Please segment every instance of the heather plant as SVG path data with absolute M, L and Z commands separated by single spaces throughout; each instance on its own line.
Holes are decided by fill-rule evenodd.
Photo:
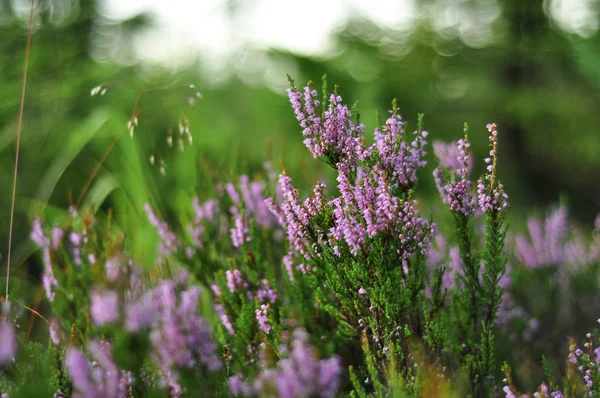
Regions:
M 300 90 L 291 79 L 288 97 L 310 154 L 330 167 L 335 176 L 333 183 L 321 180 L 307 193 L 295 185 L 296 177 L 282 166 L 279 176 L 269 161 L 257 175 L 219 175 L 190 196 L 186 210 L 174 213 L 166 205 L 151 200 L 140 208 L 156 242 L 151 252 L 136 256 L 134 233 L 116 222 L 111 212 L 75 205 L 56 216 L 39 207 L 33 214 L 30 238 L 39 250 L 44 310 L 28 307 L 13 298 L 5 301 L 0 326 L 0 389 L 9 396 L 101 397 L 228 396 L 259 397 L 516 396 L 520 388 L 535 389 L 533 397 L 597 396 L 598 361 L 595 334 L 587 334 L 581 349 L 566 337 L 577 330 L 564 326 L 585 310 L 594 320 L 600 310 L 587 302 L 598 289 L 597 273 L 600 250 L 600 217 L 590 239 L 568 222 L 566 207 L 560 207 L 544 221 L 533 216 L 526 235 L 507 232 L 508 196 L 499 178 L 502 136 L 495 124 L 486 125 L 490 153 L 483 159 L 483 174 L 476 180 L 472 175 L 479 165 L 470 152 L 473 135 L 465 124 L 462 138 L 455 143 L 434 142 L 431 156 L 422 114 L 411 129 L 393 100 L 387 119 L 367 137 L 356 106 L 346 106 L 337 86 L 329 93 L 325 79 L 321 95 L 311 82 Z M 433 157 L 433 180 L 451 224 L 439 226 L 420 197 L 418 188 Z M 45 341 L 33 339 L 19 327 L 26 315 L 44 321 Z M 515 366 L 534 357 L 543 373 L 512 372 L 508 362 Z M 179 139 L 191 138 L 186 115 L 180 117 Z M 539 328 L 557 329 L 549 340 L 537 340 Z M 47 381 L 36 387 L 25 381 L 35 373 Z M 569 300 L 560 307 L 542 300 L 554 297 Z M 507 342 L 524 347 L 520 350 L 503 350 Z M 137 115 L 127 125 L 130 132 L 138 126 Z

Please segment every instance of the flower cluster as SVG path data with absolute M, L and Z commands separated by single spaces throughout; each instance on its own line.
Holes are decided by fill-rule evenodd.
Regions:
M 399 186 L 410 187 L 415 181 L 417 177 L 417 170 L 421 167 L 425 166 L 426 162 L 424 158 L 427 154 L 424 149 L 428 132 L 416 130 L 413 134 L 416 137 L 409 143 L 404 128 L 404 124 L 394 104 L 394 109 L 390 111 L 392 115 L 381 129 L 377 128 L 374 132 L 375 140 L 375 144 L 366 150 L 363 157 L 372 156 L 376 156 L 377 161 L 385 176 L 387 181 L 393 184 L 394 188 Z
M 470 144 L 465 134 L 464 138 L 459 140 L 455 150 L 451 149 L 445 144 L 438 142 L 434 142 L 434 151 L 440 162 L 440 166 L 435 169 L 433 173 L 437 188 L 442 198 L 443 202 L 450 206 L 451 210 L 468 217 L 474 214 L 474 203 L 471 191 L 471 182 L 468 177 L 469 172 L 471 168 L 471 156 L 468 150 Z
M 17 335 L 16 336 L 14 325 L 6 321 L 0 321 L 0 366 L 4 366 L 9 364 L 13 362 L 17 353 L 18 344 Z
M 202 236 L 206 229 L 205 223 L 215 224 L 218 222 L 219 208 L 219 202 L 215 199 L 208 200 L 202 204 L 198 198 L 199 197 L 194 197 L 192 204 L 194 211 L 194 217 L 192 223 L 188 225 L 188 231 L 192 238 L 192 241 L 196 249 L 202 250 L 204 246 Z M 191 252 L 193 254 L 193 248 Z
M 329 95 L 329 105 L 321 117 L 316 111 L 320 103 L 316 98 L 318 93 L 309 85 L 304 88 L 303 93 L 293 88 L 286 90 L 298 121 L 303 129 L 304 143 L 315 158 L 324 158 L 332 165 L 343 163 L 352 166 L 356 164 L 358 157 L 363 153 L 364 131 L 364 125 L 352 122 L 352 115 L 347 106 L 343 105 L 341 96 L 334 94 Z
M 518 235 L 515 240 L 515 255 L 520 262 L 530 268 L 535 268 L 543 266 L 558 265 L 565 263 L 571 265 L 577 269 L 581 269 L 588 264 L 592 264 L 600 259 L 600 241 L 594 241 L 588 246 L 580 235 L 568 236 L 571 230 L 566 207 L 560 206 L 542 222 L 538 217 L 531 217 L 527 223 L 529 235 L 529 239 L 524 235 Z
M 295 329 L 291 352 L 288 357 L 279 361 L 276 368 L 268 368 L 263 370 L 254 381 L 250 383 L 243 380 L 242 375 L 234 375 L 229 380 L 231 394 L 245 396 L 285 397 L 304 398 L 314 397 L 331 398 L 335 397 L 340 385 L 341 366 L 340 359 L 335 356 L 328 359 L 317 360 L 314 349 L 309 343 L 308 335 L 303 329 Z
M 65 364 L 73 385 L 74 391 L 72 396 L 75 398 L 128 398 L 130 395 L 129 387 L 132 385 L 134 380 L 131 372 L 119 370 L 113 360 L 111 347 L 107 342 L 91 341 L 88 345 L 88 350 L 94 359 L 94 361 L 90 363 L 82 351 L 71 346 L 67 351 L 65 357 Z
M 400 195 L 415 182 L 417 169 L 425 165 L 424 157 L 427 132 L 418 130 L 413 141 L 409 142 L 395 105 L 391 116 L 383 127 L 375 130 L 375 143 L 365 149 L 362 128 L 355 129 L 349 120 L 350 114 L 341 104 L 340 96 L 332 96 L 329 111 L 324 113 L 325 123 L 321 127 L 321 118 L 315 114 L 315 91 L 308 85 L 304 91 L 304 102 L 301 94 L 292 88 L 288 91 L 294 110 L 307 138 L 305 142 L 315 157 L 327 156 L 338 172 L 337 181 L 340 194 L 329 201 L 324 197 L 325 184 L 316 185 L 313 196 L 301 202 L 298 191 L 292 186 L 290 177 L 282 173 L 279 181 L 282 200 L 278 206 L 272 198 L 265 202 L 286 230 L 291 253 L 284 260 L 291 281 L 293 277 L 291 267 L 293 254 L 299 254 L 305 260 L 309 260 L 323 250 L 328 249 L 338 256 L 348 253 L 355 256 L 373 249 L 372 240 L 376 237 L 394 237 L 397 241 L 397 254 L 406 259 L 416 252 L 425 252 L 429 244 L 430 235 L 435 231 L 435 225 L 420 217 L 416 202 Z M 331 220 L 326 227 L 318 224 L 317 219 L 324 214 L 331 214 Z M 305 272 L 313 267 L 301 263 L 297 268 Z
M 597 383 L 600 377 L 600 371 L 598 368 L 600 365 L 600 347 L 594 348 L 593 337 L 592 333 L 586 333 L 586 341 L 584 344 L 585 351 L 579 348 L 577 348 L 575 344 L 571 344 L 568 358 L 569 362 L 575 366 L 580 374 L 583 378 L 587 391 L 590 397 L 595 396 L 600 392 L 600 385 Z
M 51 248 L 57 249 L 60 244 L 65 231 L 55 225 L 52 231 L 52 239 L 49 239 L 45 234 L 41 219 L 35 218 L 33 222 L 32 230 L 30 234 L 30 237 L 33 242 L 42 249 L 42 255 L 44 266 L 44 270 L 42 274 L 42 283 L 47 297 L 50 302 L 54 301 L 55 295 L 54 289 L 58 288 L 58 281 L 55 277 L 51 259 Z
M 176 236 L 169 228 L 167 223 L 159 218 L 154 212 L 152 208 L 149 204 L 144 204 L 144 210 L 146 211 L 149 221 L 156 229 L 160 240 L 158 249 L 160 258 L 162 259 L 174 253 L 177 249 L 177 245 Z
M 128 304 L 125 309 L 125 327 L 131 332 L 138 332 L 149 329 L 155 359 L 162 372 L 163 382 L 173 388 L 177 386 L 177 375 L 174 367 L 195 368 L 199 365 L 203 365 L 209 370 L 215 370 L 222 366 L 221 362 L 215 352 L 217 347 L 212 338 L 212 332 L 205 320 L 198 313 L 198 303 L 200 295 L 200 287 L 190 287 L 177 293 L 181 289 L 186 287 L 186 278 L 182 277 L 177 280 L 164 280 L 156 287 L 146 292 L 136 300 Z
M 497 126 L 493 123 L 486 126 L 490 134 L 489 139 L 491 149 L 489 153 L 489 157 L 485 158 L 485 162 L 489 165 L 486 168 L 487 172 L 483 177 L 478 180 L 477 188 L 478 202 L 482 212 L 490 211 L 497 212 L 508 208 L 508 197 L 504 190 L 503 185 L 497 181 L 496 171 L 497 157 Z

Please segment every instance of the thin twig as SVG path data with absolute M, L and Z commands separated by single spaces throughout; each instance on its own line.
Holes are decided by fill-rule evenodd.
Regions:
M 16 154 L 15 159 L 13 181 L 12 195 L 10 219 L 8 248 L 6 281 L 5 300 L 8 301 L 9 297 L 9 284 L 11 260 L 12 238 L 14 218 L 14 213 L 16 193 L 17 176 L 20 146 L 24 108 L 29 58 L 32 38 L 32 30 L 35 0 L 31 0 L 31 7 L 26 48 L 24 68 L 22 82 L 22 90 L 21 95 L 19 116 L 17 130 Z

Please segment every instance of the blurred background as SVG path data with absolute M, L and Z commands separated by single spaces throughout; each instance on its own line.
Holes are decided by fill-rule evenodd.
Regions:
M 300 131 L 285 95 L 288 72 L 300 86 L 312 78 L 318 88 L 325 73 L 349 105 L 358 102 L 369 138 L 377 122 L 376 110 L 384 117 L 392 99 L 397 98 L 402 116 L 414 127 L 418 113 L 425 113 L 425 125 L 432 139 L 455 140 L 461 137 L 463 124 L 467 121 L 476 158 L 481 159 L 487 151 L 486 123 L 496 121 L 500 132 L 500 175 L 511 198 L 514 219 L 560 201 L 567 203 L 573 216 L 589 230 L 600 207 L 600 3 L 592 0 L 305 0 L 299 3 L 286 0 L 126 0 L 36 0 L 18 180 L 14 264 L 22 264 L 34 250 L 28 239 L 32 216 L 40 212 L 57 214 L 78 203 L 112 211 L 116 220 L 137 230 L 145 217 L 141 206 L 150 200 L 172 219 L 189 209 L 192 195 L 209 196 L 215 178 L 260 172 L 268 160 L 278 172 L 283 165 L 300 187 L 329 176 L 325 165 L 312 159 L 301 143 Z M 0 0 L 0 198 L 0 241 L 7 242 L 10 201 L 21 84 L 31 0 Z M 439 202 L 431 177 L 431 160 L 418 189 L 431 214 Z M 27 277 L 37 274 L 23 265 L 16 272 Z M 189 126 L 192 139 L 179 134 L 179 126 Z M 480 162 L 474 173 L 484 170 Z

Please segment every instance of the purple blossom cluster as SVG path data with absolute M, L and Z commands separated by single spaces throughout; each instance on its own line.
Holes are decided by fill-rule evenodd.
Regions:
M 262 330 L 265 334 L 269 334 L 271 327 L 268 317 L 269 303 L 265 304 L 262 304 L 259 309 L 255 310 L 256 317 L 260 330 Z
M 266 279 L 262 279 L 262 287 L 257 291 L 257 295 L 259 302 L 264 303 L 266 302 L 275 303 L 277 296 L 276 292 L 270 287 L 269 283 Z
M 371 240 L 377 236 L 394 236 L 398 243 L 397 252 L 403 258 L 407 258 L 416 252 L 424 253 L 429 245 L 430 236 L 435 232 L 435 225 L 420 217 L 416 201 L 400 198 L 398 190 L 409 188 L 416 179 L 416 170 L 426 164 L 424 159 L 427 131 L 415 131 L 413 140 L 409 142 L 401 117 L 393 110 L 392 115 L 381 129 L 375 129 L 375 143 L 365 150 L 362 126 L 358 134 L 349 120 L 350 115 L 342 105 L 339 96 L 332 97 L 329 111 L 324 113 L 325 122 L 322 128 L 320 116 L 315 114 L 316 92 L 308 86 L 304 91 L 304 96 L 298 91 L 290 89 L 288 93 L 298 120 L 304 129 L 305 143 L 315 157 L 324 156 L 337 159 L 335 163 L 338 173 L 337 182 L 340 195 L 328 201 L 324 196 L 325 184 L 320 184 L 315 187 L 313 196 L 301 202 L 298 191 L 292 186 L 290 177 L 282 173 L 279 183 L 282 198 L 278 205 L 273 199 L 267 199 L 265 203 L 285 228 L 291 252 L 283 259 L 290 280 L 293 280 L 294 255 L 299 254 L 305 261 L 310 259 L 326 246 L 338 256 L 345 252 L 355 255 L 372 249 Z M 315 219 L 322 213 L 332 213 L 332 224 L 326 228 L 316 225 Z M 300 261 L 296 269 L 305 272 L 313 269 Z M 327 128 L 332 126 L 347 126 L 344 128 Z M 339 122 L 341 115 L 348 122 Z M 341 142 L 346 142 L 345 146 L 336 146 Z M 336 122 L 331 119 L 334 114 Z
M 446 237 L 440 233 L 438 233 L 433 240 L 431 247 L 426 253 L 426 264 L 430 267 L 430 271 L 444 267 L 446 268 L 442 284 L 442 289 L 460 289 L 464 286 L 460 276 L 464 275 L 462 267 L 462 261 L 460 257 L 460 252 L 458 246 L 454 245 L 449 246 Z
M 235 293 L 239 289 L 248 289 L 248 284 L 243 278 L 240 270 L 235 269 L 233 270 L 227 270 L 225 273 L 226 278 L 228 287 L 231 293 Z
M 216 353 L 217 346 L 212 339 L 212 332 L 205 319 L 198 315 L 198 303 L 200 295 L 200 287 L 186 287 L 186 278 L 182 277 L 177 280 L 164 280 L 156 287 L 146 292 L 140 297 L 127 305 L 125 309 L 125 327 L 131 332 L 136 332 L 148 329 L 150 333 L 150 338 L 153 348 L 153 356 L 161 371 L 163 384 L 170 387 L 172 391 L 178 390 L 177 375 L 174 367 L 191 368 L 203 365 L 210 371 L 220 368 L 222 364 Z
M 98 327 L 119 321 L 120 317 L 119 304 L 119 296 L 117 292 L 110 290 L 99 291 L 101 290 L 95 290 L 92 294 L 90 300 L 90 315 L 93 323 Z
M 472 164 L 471 156 L 468 150 L 470 144 L 466 136 L 459 140 L 456 146 L 456 150 L 450 149 L 448 144 L 444 144 L 440 142 L 434 142 L 434 151 L 440 162 L 440 166 L 435 169 L 433 173 L 436 186 L 441 196 L 443 202 L 449 206 L 452 211 L 462 214 L 467 217 L 473 215 L 474 211 L 474 202 L 471 190 L 471 182 L 468 175 Z
M 113 360 L 111 347 L 107 342 L 91 341 L 88 345 L 88 350 L 93 358 L 93 362 L 89 362 L 84 353 L 74 347 L 68 348 L 65 357 L 65 364 L 69 375 L 72 381 L 74 391 L 72 397 L 77 398 L 126 398 L 130 397 L 130 387 L 134 381 L 131 372 L 119 370 Z
M 576 269 L 581 269 L 586 266 L 594 263 L 600 259 L 600 239 L 593 239 L 589 245 L 580 234 L 569 236 L 573 229 L 569 222 L 567 210 L 565 206 L 560 206 L 542 222 L 538 217 L 531 217 L 527 222 L 529 237 L 522 235 L 517 236 L 514 243 L 514 250 L 516 258 L 523 264 L 531 268 L 536 268 L 544 266 L 554 266 L 566 263 Z
M 239 247 L 251 240 L 249 233 L 249 224 L 251 219 L 259 226 L 268 229 L 275 228 L 279 226 L 278 220 L 269 209 L 265 201 L 264 193 L 267 187 L 265 181 L 250 181 L 247 175 L 242 175 L 239 179 L 238 189 L 231 183 L 225 184 L 225 190 L 233 205 L 228 209 L 233 219 L 233 224 L 230 230 L 231 237 L 234 247 Z
M 385 173 L 377 165 L 371 170 L 358 168 L 356 184 L 351 184 L 347 174 L 344 170 L 338 170 L 338 187 L 342 196 L 333 199 L 330 203 L 333 208 L 333 218 L 335 223 L 329 232 L 329 240 L 332 244 L 334 252 L 340 256 L 340 242 L 345 242 L 351 254 L 356 255 L 361 250 L 371 250 L 367 243 L 367 238 L 372 238 L 376 236 L 393 236 L 398 239 L 403 258 L 407 258 L 416 251 L 426 252 L 429 242 L 429 235 L 434 232 L 434 228 L 429 221 L 420 217 L 417 208 L 417 202 L 413 200 L 403 200 L 393 194 L 391 185 L 385 177 Z
M 424 159 L 427 154 L 424 149 L 426 142 L 425 138 L 429 135 L 426 131 L 414 131 L 415 138 L 410 142 L 408 141 L 401 116 L 393 109 L 392 115 L 381 129 L 376 128 L 374 132 L 375 140 L 375 144 L 364 152 L 362 157 L 365 158 L 375 156 L 385 178 L 390 183 L 396 188 L 399 186 L 409 187 L 416 181 L 418 168 L 425 166 L 426 162 Z
M 315 158 L 322 157 L 327 159 L 333 165 L 341 162 L 350 166 L 355 165 L 359 156 L 364 150 L 364 126 L 353 122 L 351 113 L 347 106 L 343 105 L 341 96 L 334 94 L 330 94 L 328 107 L 321 116 L 316 112 L 320 103 L 317 97 L 317 92 L 309 85 L 301 92 L 295 89 L 287 89 L 288 95 L 296 116 L 303 130 L 304 143 Z
M 201 204 L 197 196 L 192 200 L 192 204 L 194 211 L 194 215 L 193 222 L 188 225 L 188 231 L 192 238 L 192 241 L 196 249 L 201 250 L 203 249 L 204 245 L 202 237 L 206 229 L 206 223 L 215 224 L 218 222 L 219 208 L 219 202 L 215 199 L 208 200 Z M 193 256 L 193 247 L 190 255 L 187 256 L 189 257 Z
M 273 198 L 266 198 L 265 203 L 271 212 L 276 216 L 278 221 L 285 229 L 287 233 L 287 238 L 292 252 L 299 253 L 305 258 L 311 258 L 310 250 L 311 250 L 308 238 L 311 233 L 310 219 L 325 209 L 328 205 L 324 196 L 325 185 L 321 183 L 316 186 L 314 190 L 315 197 L 308 198 L 303 202 L 301 201 L 298 190 L 291 185 L 291 178 L 284 173 L 279 176 L 279 186 L 282 196 L 281 204 L 277 204 Z
M 551 392 L 546 384 L 542 383 L 538 389 L 533 395 L 534 398 L 565 398 L 561 391 L 553 391 Z M 509 386 L 504 386 L 503 389 L 506 398 L 518 398 L 518 394 L 514 392 L 514 389 Z M 520 398 L 527 398 L 530 396 L 527 394 L 523 394 Z
M 14 325 L 6 321 L 0 321 L 0 366 L 5 366 L 12 363 L 15 359 L 17 353 L 18 345 L 18 341 L 14 326 Z
M 54 273 L 51 257 L 51 249 L 56 249 L 60 244 L 64 235 L 64 231 L 56 225 L 52 231 L 52 239 L 49 239 L 45 234 L 42 222 L 40 218 L 35 218 L 33 221 L 32 230 L 30 234 L 30 239 L 38 246 L 42 249 L 42 256 L 44 267 L 42 275 L 42 284 L 44 288 L 46 296 L 50 302 L 53 302 L 55 297 L 55 290 L 59 285 Z
M 159 245 L 158 249 L 159 253 L 159 259 L 163 259 L 168 256 L 172 254 L 177 251 L 177 246 L 176 235 L 172 232 L 170 230 L 167 223 L 159 218 L 154 212 L 150 204 L 145 204 L 144 209 L 147 214 L 149 222 L 156 228 L 159 238 Z
M 504 190 L 503 185 L 497 181 L 496 171 L 497 157 L 497 130 L 495 122 L 486 126 L 490 134 L 489 139 L 491 149 L 489 153 L 489 157 L 485 158 L 487 172 L 478 180 L 477 191 L 478 201 L 481 211 L 485 212 L 487 211 L 498 212 L 508 208 L 508 197 Z
M 276 367 L 264 369 L 253 382 L 246 382 L 241 375 L 234 375 L 229 380 L 230 391 L 233 395 L 244 396 L 276 396 L 282 398 L 305 398 L 314 397 L 331 398 L 335 397 L 340 385 L 341 365 L 340 359 L 335 356 L 328 359 L 317 360 L 315 349 L 309 343 L 309 335 L 302 329 L 295 329 L 291 352 L 287 358 L 279 360 Z

